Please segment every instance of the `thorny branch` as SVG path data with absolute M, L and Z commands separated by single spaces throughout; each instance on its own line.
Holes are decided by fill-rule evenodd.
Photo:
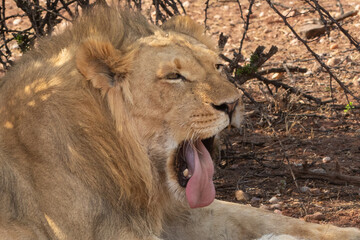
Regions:
M 285 24 L 292 32 L 298 40 L 302 42 L 302 43 L 307 49 L 315 58 L 320 65 L 327 71 L 331 78 L 332 78 L 339 84 L 346 94 L 348 94 L 358 101 L 360 101 L 360 98 L 354 95 L 335 75 L 331 70 L 329 66 L 328 66 L 320 59 L 319 55 L 314 52 L 309 46 L 306 42 L 306 41 L 302 39 L 299 35 L 289 23 L 284 15 L 280 13 L 280 11 L 272 4 L 270 0 L 266 0 L 269 5 L 282 19 Z
M 241 53 L 244 41 L 249 27 L 250 21 L 250 17 L 252 13 L 252 8 L 254 4 L 255 1 L 254 0 L 250 0 L 249 5 L 248 14 L 247 12 L 246 20 L 244 23 L 244 30 L 242 38 L 240 41 L 240 45 L 238 51 L 235 55 L 235 57 L 229 65 L 229 72 L 231 72 L 235 69 L 239 62 L 240 61 L 244 58 L 243 57 L 242 53 Z M 242 18 L 243 18 L 242 7 L 241 9 L 241 4 L 238 2 Z
M 41 1 L 33 0 L 0 0 L 2 4 L 0 8 L 0 37 L 1 41 L 0 46 L 0 63 L 4 69 L 8 69 L 12 65 L 14 52 L 17 45 L 22 53 L 31 48 L 36 38 L 44 36 L 49 34 L 53 31 L 54 27 L 62 21 L 71 21 L 77 17 L 79 13 L 79 8 L 86 8 L 96 3 L 104 3 L 104 0 L 49 0 Z M 177 14 L 186 14 L 185 9 L 180 0 L 148 0 L 151 1 L 155 7 L 156 17 L 156 23 L 163 22 L 170 17 Z M 9 22 L 13 21 L 19 17 L 24 22 L 26 18 L 30 23 L 32 27 L 20 30 L 16 29 L 10 29 L 8 26 Z M 8 15 L 7 7 L 10 3 L 10 1 L 13 1 L 22 12 L 21 14 Z M 140 11 L 142 7 L 142 0 L 127 0 L 128 7 L 132 8 L 133 6 Z
M 182 10 L 182 13 L 186 14 L 185 8 L 183 6 L 181 1 L 179 0 L 176 2 L 173 0 L 153 0 L 153 4 L 155 7 L 156 12 L 156 16 L 155 23 L 159 25 L 159 21 L 164 22 L 170 17 L 181 14 L 177 6 L 177 4 L 179 4 Z M 137 0 L 139 1 L 141 0 Z
M 205 5 L 204 13 L 205 17 L 204 22 L 205 29 L 207 29 L 207 25 L 208 15 L 209 4 L 210 0 L 206 0 Z
M 270 80 L 258 74 L 254 74 L 254 78 L 255 77 L 259 80 L 265 83 L 265 84 L 269 84 L 274 86 L 277 88 L 282 88 L 289 91 L 289 92 L 294 94 L 298 94 L 308 99 L 313 101 L 318 104 L 322 104 L 322 103 L 321 99 L 317 98 L 307 94 L 303 93 L 299 90 L 284 83 L 278 81 Z

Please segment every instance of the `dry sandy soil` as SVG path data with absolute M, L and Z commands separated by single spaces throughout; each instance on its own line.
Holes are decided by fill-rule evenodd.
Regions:
M 221 136 L 220 154 L 215 160 L 217 173 L 215 179 L 217 190 L 217 198 L 264 208 L 277 213 L 314 222 L 326 222 L 341 226 L 353 226 L 360 227 L 360 141 L 359 102 L 348 96 L 349 100 L 355 108 L 350 111 L 346 111 L 347 100 L 343 90 L 320 66 L 300 41 L 297 40 L 281 19 L 269 6 L 266 2 L 257 0 L 253 7 L 248 33 L 245 39 L 242 53 L 248 60 L 257 46 L 262 45 L 268 50 L 274 44 L 280 49 L 262 68 L 267 69 L 286 66 L 296 66 L 309 69 L 306 74 L 302 73 L 285 74 L 276 80 L 297 88 L 324 101 L 337 99 L 329 104 L 320 106 L 302 97 L 292 95 L 288 96 L 284 90 L 271 88 L 272 95 L 265 85 L 256 80 L 247 81 L 242 87 L 256 100 L 257 104 L 251 103 L 249 99 L 244 97 L 247 115 L 246 121 L 241 129 L 226 130 Z M 331 68 L 336 75 L 356 96 L 360 97 L 359 83 L 360 79 L 360 54 L 338 28 L 330 28 L 329 33 L 309 41 L 309 45 Z M 237 1 L 209 1 L 207 25 L 209 33 L 217 39 L 221 31 L 230 37 L 224 51 L 228 57 L 232 59 L 232 51 L 237 49 L 244 30 Z M 284 1 L 281 6 L 276 5 L 280 12 L 288 16 L 288 21 L 297 30 L 305 21 L 319 18 L 303 0 Z M 205 1 L 183 1 L 187 14 L 200 23 L 204 23 Z M 342 26 L 358 41 L 360 40 L 360 13 L 341 22 Z M 322 0 L 318 2 L 334 16 L 340 15 L 340 9 L 336 0 Z M 360 9 L 360 2 L 356 0 L 342 0 L 344 12 Z M 249 3 L 245 0 L 241 0 L 242 10 L 247 13 Z M 17 27 L 26 27 L 26 21 L 22 21 Z M 17 12 L 14 5 L 10 11 Z M 272 79 L 273 73 L 265 76 Z

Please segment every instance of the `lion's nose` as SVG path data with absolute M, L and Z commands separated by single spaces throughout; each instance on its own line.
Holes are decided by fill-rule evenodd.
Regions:
M 231 119 L 232 115 L 233 111 L 234 113 L 235 108 L 237 105 L 239 101 L 239 99 L 236 100 L 236 101 L 228 103 L 228 102 L 223 103 L 219 105 L 213 104 L 211 105 L 217 110 L 222 111 L 228 114 L 230 119 Z

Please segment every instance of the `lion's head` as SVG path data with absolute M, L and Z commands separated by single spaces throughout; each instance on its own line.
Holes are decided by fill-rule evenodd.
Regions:
M 214 170 L 213 165 L 209 152 L 212 142 L 212 138 L 229 124 L 229 119 L 239 100 L 239 94 L 236 88 L 225 78 L 215 45 L 203 34 L 203 29 L 187 17 L 176 17 L 169 21 L 161 28 L 155 28 L 152 34 L 137 39 L 121 51 L 115 48 L 110 41 L 92 38 L 84 41 L 77 53 L 77 66 L 80 71 L 101 93 L 108 101 L 112 113 L 118 123 L 118 128 L 121 129 L 123 117 L 113 102 L 121 102 L 123 110 L 127 111 L 128 119 L 136 129 L 136 134 L 152 160 L 156 161 L 160 177 L 165 177 L 172 192 L 176 193 L 177 198 L 182 199 L 185 195 L 190 207 L 201 207 L 210 204 L 216 196 L 212 179 Z

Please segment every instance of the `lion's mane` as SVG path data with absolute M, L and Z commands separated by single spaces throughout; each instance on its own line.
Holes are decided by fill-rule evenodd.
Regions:
M 90 65 L 93 54 L 102 55 L 107 58 L 108 64 L 123 62 L 123 68 L 130 67 L 132 56 L 137 51 L 127 52 L 128 45 L 140 38 L 151 35 L 160 29 L 150 24 L 139 14 L 125 12 L 107 7 L 96 7 L 83 15 L 70 29 L 55 37 L 50 37 L 40 40 L 37 48 L 24 55 L 1 81 L 0 112 L 0 164 L 1 178 L 0 185 L 5 194 L 0 200 L 5 204 L 11 198 L 15 206 L 13 210 L 0 209 L 14 218 L 22 218 L 18 215 L 31 215 L 32 203 L 36 202 L 35 189 L 46 192 L 46 183 L 33 181 L 32 175 L 42 173 L 48 177 L 68 176 L 74 176 L 82 181 L 78 186 L 79 195 L 83 184 L 90 188 L 94 193 L 106 199 L 106 203 L 119 211 L 132 212 L 123 219 L 140 232 L 161 228 L 162 205 L 167 194 L 161 194 L 157 174 L 147 154 L 137 139 L 134 129 L 123 108 L 123 98 L 116 92 L 110 91 L 99 94 L 96 84 L 85 81 L 82 72 Z M 86 44 L 97 39 L 108 41 L 112 45 L 106 46 L 86 48 Z M 113 47 L 120 52 L 126 52 L 125 56 L 110 58 L 106 49 L 113 51 Z M 65 184 L 73 179 L 55 179 Z M 32 214 L 35 220 L 43 217 Z M 194 29 L 194 36 L 199 33 L 199 29 Z M 61 198 L 60 193 L 53 198 Z M 116 76 L 121 79 L 127 76 Z M 16 213 L 11 211 L 18 211 L 24 214 Z M 167 28 L 172 28 L 170 23 Z

